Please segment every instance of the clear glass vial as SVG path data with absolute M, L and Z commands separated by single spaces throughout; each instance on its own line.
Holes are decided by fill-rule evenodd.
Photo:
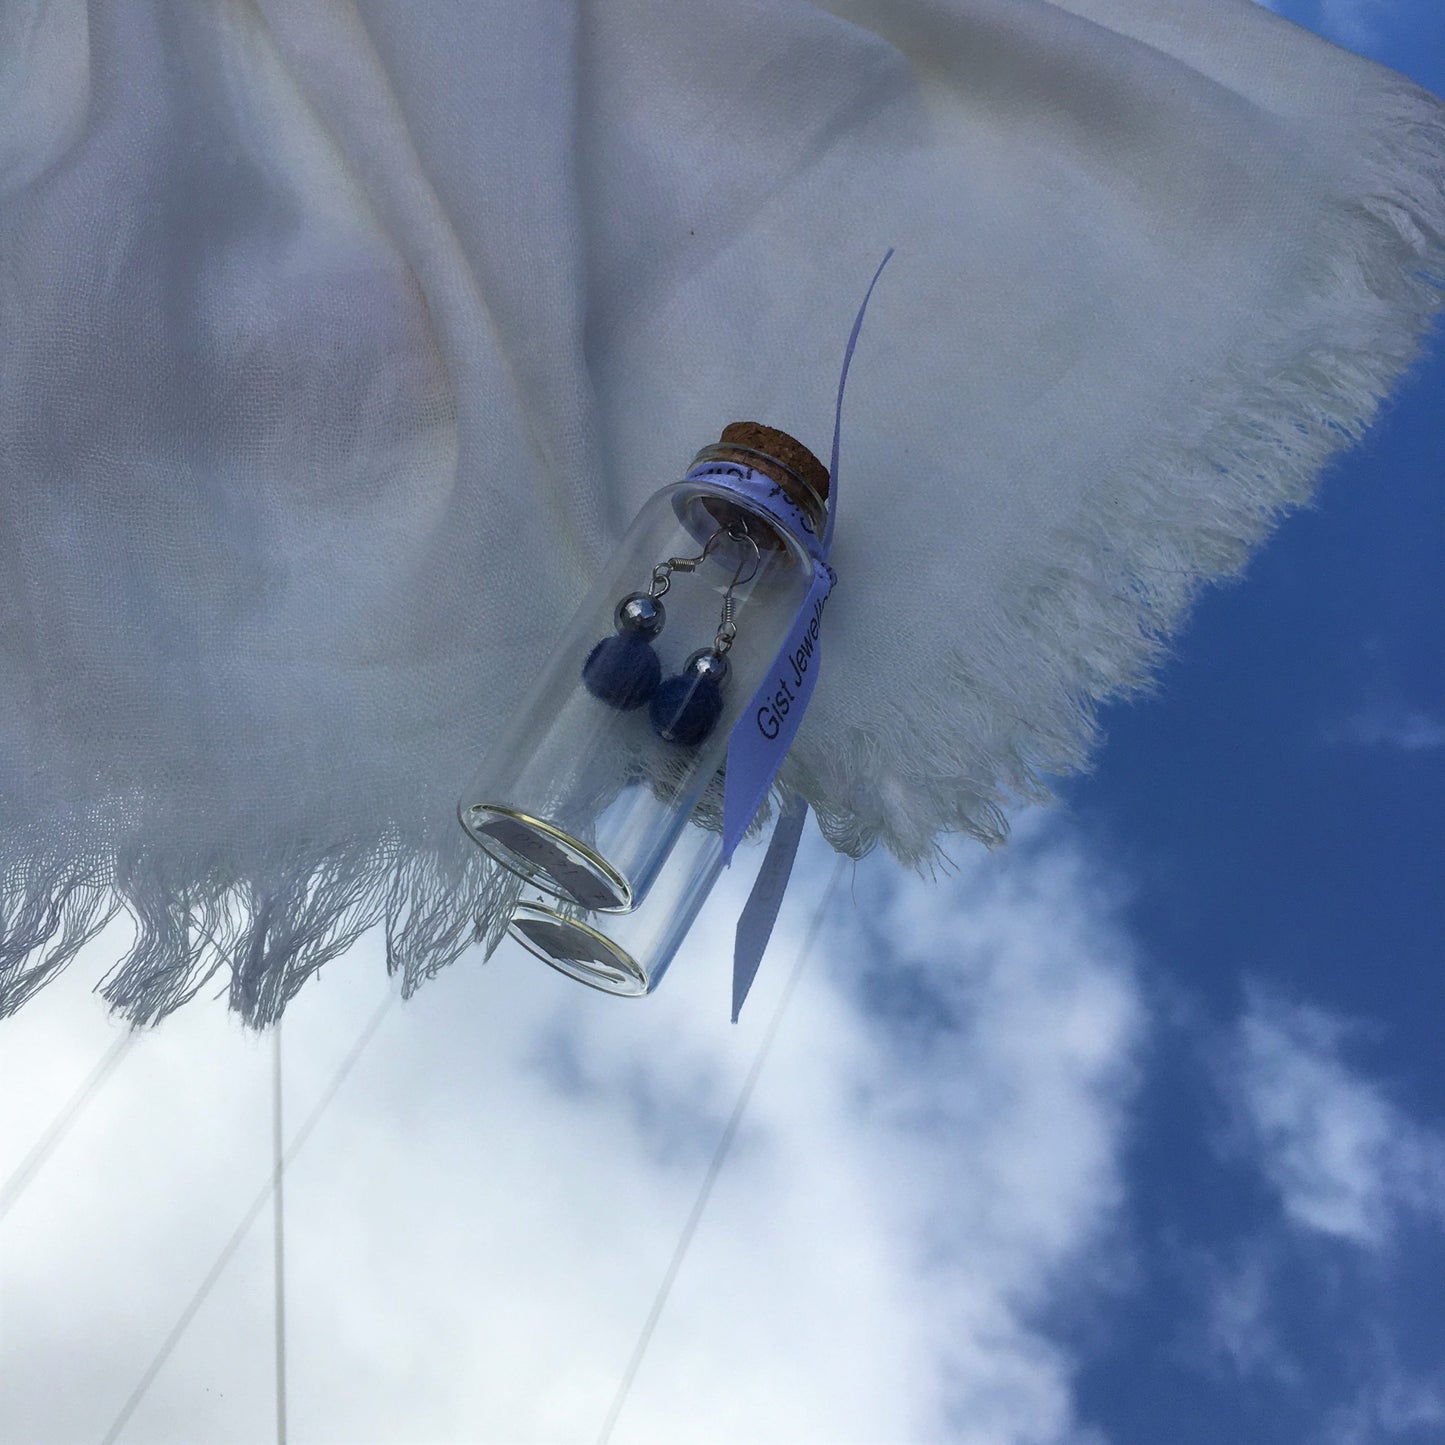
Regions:
M 545 895 L 522 896 L 514 907 L 508 934 L 530 953 L 575 980 L 616 995 L 639 997 L 651 993 L 676 957 L 723 871 L 721 777 L 709 786 L 694 815 L 685 825 L 646 899 L 632 912 L 593 912 Z M 772 827 L 772 811 L 765 803 L 734 855 L 734 870 L 749 875 L 759 865 Z
M 724 758 L 729 733 L 776 657 L 813 581 L 815 562 L 798 537 L 705 472 L 710 463 L 742 464 L 777 485 L 820 533 L 825 517 L 828 471 L 805 447 L 784 433 L 753 423 L 734 423 L 695 457 L 688 476 L 659 490 L 642 509 L 604 573 L 580 603 L 547 663 L 521 697 L 511 723 L 493 743 L 458 806 L 463 827 L 494 859 L 542 891 L 586 911 L 631 911 L 644 898 Z

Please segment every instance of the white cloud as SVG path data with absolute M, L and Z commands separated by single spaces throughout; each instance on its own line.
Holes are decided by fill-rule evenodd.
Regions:
M 1415 1226 L 1445 1223 L 1445 1137 L 1415 1121 L 1392 1099 L 1386 1083 L 1366 1076 L 1349 1058 L 1356 1046 L 1379 1036 L 1369 1027 L 1281 997 L 1258 985 L 1248 987 L 1245 1012 L 1215 1052 L 1216 1080 L 1234 1127 L 1220 1143 L 1225 1154 L 1258 1170 L 1278 1201 L 1279 1211 L 1248 1217 L 1243 1236 L 1193 1253 L 1188 1262 L 1202 1294 L 1203 1313 L 1189 1340 L 1202 1360 L 1224 1366 L 1228 1374 L 1278 1391 L 1292 1409 L 1304 1405 L 1314 1417 L 1307 1437 L 1324 1445 L 1371 1445 L 1388 1440 L 1418 1439 L 1445 1422 L 1445 1397 L 1434 1378 L 1405 1363 L 1400 1348 L 1402 1314 L 1395 1284 L 1403 1268 L 1416 1272 L 1408 1252 Z M 1322 1344 L 1318 1333 L 1332 1324 L 1342 1331 L 1337 1347 Z M 1406 1323 L 1416 1361 L 1419 1333 Z
M 1324 1445 L 1376 1445 L 1382 1441 L 1398 1439 L 1420 1440 L 1428 1428 L 1431 1440 L 1441 1438 L 1440 1426 L 1445 1425 L 1445 1391 L 1435 1379 L 1417 1378 L 1402 1368 L 1389 1351 L 1377 1349 L 1364 1351 L 1374 1357 L 1368 1382 L 1349 1403 L 1329 1413 L 1322 1432 Z
M 1375 706 L 1359 713 L 1327 732 L 1326 739 L 1330 743 L 1374 747 L 1386 747 L 1409 753 L 1434 750 L 1445 746 L 1445 723 L 1417 710 L 1399 706 Z
M 1383 22 L 1388 12 L 1386 4 L 1379 0 L 1321 0 L 1319 30 L 1327 37 L 1348 48 L 1366 49 L 1378 42 Z
M 1396 1303 L 1386 1276 L 1368 1268 L 1342 1276 L 1337 1257 L 1326 1266 L 1318 1253 L 1301 1256 L 1283 1227 L 1258 1233 L 1224 1261 L 1210 1261 L 1205 1267 L 1207 1314 L 1201 1343 L 1207 1356 L 1224 1363 L 1234 1377 L 1282 1389 L 1281 1399 L 1309 1403 L 1317 1415 L 1306 1437 L 1319 1445 L 1381 1445 L 1387 1441 L 1418 1441 L 1440 1438 L 1445 1420 L 1445 1394 L 1436 1371 L 1422 1373 L 1403 1364 L 1396 1342 Z M 1286 1335 L 1298 1346 L 1302 1316 L 1318 1328 L 1323 1319 L 1335 1318 L 1346 1329 L 1339 1357 L 1320 1359 L 1318 1344 L 1302 1351 L 1286 1343 Z M 1345 1277 L 1365 1288 L 1342 1309 L 1341 1295 Z M 1410 1354 L 1419 1355 L 1420 1336 L 1413 1329 Z M 1301 1265 L 1312 1259 L 1313 1266 L 1301 1274 Z
M 1288 1004 L 1255 989 L 1231 1050 L 1225 1088 L 1237 1107 L 1259 1166 L 1275 1189 L 1288 1218 L 1300 1227 L 1361 1245 L 1381 1247 L 1389 1243 L 1399 1214 L 1408 1212 L 1445 1219 L 1445 1139 L 1409 1119 L 1391 1100 L 1384 1086 L 1357 1073 L 1344 1056 L 1352 1029 L 1343 1021 L 1306 1005 Z
M 1210 1356 L 1224 1360 L 1236 1376 L 1260 1377 L 1294 1385 L 1300 1384 L 1300 1369 L 1281 1341 L 1274 1317 L 1279 1301 L 1276 1254 L 1260 1241 L 1254 1241 L 1231 1260 L 1205 1268 L 1204 1346 Z
M 961 1441 L 984 1445 L 1092 1439 L 1073 1411 L 1073 1358 L 1033 1321 L 1111 1256 L 1121 1194 L 1120 1153 L 1142 1014 L 1111 889 L 1052 825 L 1030 824 L 1008 856 L 969 855 L 958 877 L 935 887 L 899 875 L 880 860 L 862 866 L 801 986 L 614 1438 L 627 1441 Z M 727 1024 L 727 901 L 701 926 L 706 940 L 647 1002 L 607 1000 L 513 954 L 482 968 L 465 959 L 390 1017 L 287 1179 L 292 1439 L 586 1441 L 595 1437 L 732 1102 L 780 991 L 827 865 L 815 849 L 804 865 L 741 1026 Z M 268 1047 L 198 1001 L 137 1046 L 0 1229 L 0 1416 L 15 1439 L 98 1440 L 268 1170 Z M 256 1440 L 270 1431 L 270 1241 L 258 1225 L 133 1419 L 127 1441 Z M 0 1173 L 21 1156 L 111 1037 L 78 967 L 7 1024 L 0 1059 Z M 370 941 L 328 968 L 287 1013 L 288 1116 L 293 1128 L 317 1097 L 383 988 Z
M 1300 0 L 1255 0 L 1262 6 L 1305 25 L 1343 47 L 1365 52 L 1378 43 L 1383 22 L 1388 12 L 1386 0 L 1318 0 L 1314 7 L 1307 6 Z

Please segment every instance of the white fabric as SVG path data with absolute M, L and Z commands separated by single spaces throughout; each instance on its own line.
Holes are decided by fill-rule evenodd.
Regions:
M 887 245 L 899 250 L 874 300 L 850 384 L 825 672 L 789 768 L 839 847 L 927 859 L 941 831 L 1000 838 L 1004 803 L 1085 762 L 1097 702 L 1139 682 L 1200 582 L 1235 569 L 1411 359 L 1445 271 L 1445 129 L 1439 104 L 1395 75 L 1331 47 L 1244 0 L 635 0 L 390 3 L 338 0 L 6 0 L 0 11 L 0 851 L 6 914 L 0 1010 L 16 1007 L 123 898 L 142 931 L 108 993 L 137 1018 L 156 1018 L 228 962 L 234 1002 L 253 1020 L 273 1016 L 312 968 L 382 916 L 410 983 L 458 953 L 476 915 L 502 906 L 453 818 L 459 788 L 587 580 L 641 502 L 734 418 L 780 425 L 823 451 L 842 342 L 863 287 Z

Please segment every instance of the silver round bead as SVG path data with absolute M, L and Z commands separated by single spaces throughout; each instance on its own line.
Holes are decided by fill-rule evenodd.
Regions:
M 682 672 L 686 675 L 707 678 L 717 684 L 721 684 L 729 673 L 730 665 L 726 656 L 709 649 L 702 649 L 691 654 L 683 665 Z
M 640 592 L 627 595 L 618 603 L 614 613 L 615 626 L 618 633 L 633 634 L 648 639 L 656 637 L 662 629 L 665 621 L 665 611 L 661 600 Z

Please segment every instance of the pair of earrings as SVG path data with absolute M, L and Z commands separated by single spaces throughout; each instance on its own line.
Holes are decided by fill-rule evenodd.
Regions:
M 583 684 L 594 697 L 618 710 L 633 710 L 647 704 L 652 728 L 664 741 L 690 747 L 700 744 L 713 730 L 723 710 L 722 684 L 729 673 L 728 653 L 736 637 L 734 590 L 754 578 L 761 560 L 757 542 L 737 526 L 715 530 L 696 558 L 671 558 L 655 566 L 648 591 L 628 594 L 614 608 L 615 635 L 599 642 L 589 654 L 582 669 Z M 720 624 L 711 644 L 690 654 L 677 675 L 663 681 L 661 662 L 652 644 L 665 625 L 666 612 L 661 599 L 669 589 L 673 572 L 694 572 L 725 539 L 746 549 L 724 593 Z

